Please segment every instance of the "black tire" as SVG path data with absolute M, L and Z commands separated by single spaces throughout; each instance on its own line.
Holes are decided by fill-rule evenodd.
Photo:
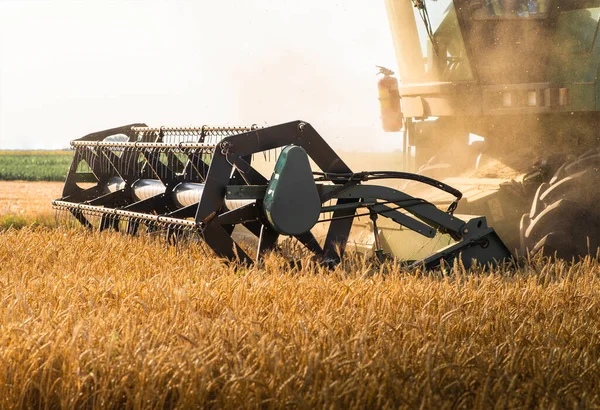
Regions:
M 522 216 L 521 223 L 521 252 L 542 253 L 546 256 L 556 256 L 567 260 L 576 259 L 591 253 L 594 257 L 600 246 L 600 150 L 594 150 L 583 155 L 571 162 L 566 163 L 557 170 L 550 182 L 540 185 L 535 195 L 530 213 Z

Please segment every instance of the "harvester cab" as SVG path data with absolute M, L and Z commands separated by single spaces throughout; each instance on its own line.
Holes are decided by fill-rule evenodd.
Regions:
M 511 250 L 531 251 L 571 258 L 595 252 L 600 244 L 600 193 L 590 187 L 600 184 L 600 137 L 600 81 L 599 0 L 385 0 L 396 54 L 400 85 L 395 87 L 392 76 L 386 75 L 379 82 L 382 122 L 385 131 L 403 131 L 405 161 L 412 171 L 438 178 L 466 193 L 457 210 L 461 215 L 485 215 Z
M 444 259 L 448 264 L 459 258 L 467 268 L 475 261 L 483 265 L 499 263 L 511 257 L 510 252 L 482 217 L 464 221 L 452 214 L 462 193 L 443 183 L 425 176 L 402 172 L 353 172 L 329 146 L 310 124 L 299 121 L 264 128 L 246 127 L 151 128 L 141 123 L 90 134 L 71 143 L 75 153 L 61 198 L 53 202 L 55 208 L 77 224 L 90 229 L 110 229 L 133 235 L 147 234 L 164 236 L 169 242 L 204 243 L 219 257 L 249 263 L 261 258 L 265 252 L 276 249 L 282 236 L 293 238 L 319 260 L 331 265 L 338 263 L 343 255 L 354 219 L 363 215 L 376 224 L 379 216 L 428 238 L 432 238 L 439 232 L 448 233 L 456 242 L 420 260 L 412 261 L 413 266 L 436 267 Z M 382 179 L 397 179 L 414 181 L 439 190 L 454 198 L 448 210 L 442 210 L 427 201 L 388 187 L 362 183 Z M 276 164 L 270 176 L 263 175 L 254 165 L 253 155 L 263 156 L 274 150 L 278 151 Z M 251 252 L 236 235 L 241 227 L 254 239 L 255 249 Z M 328 224 L 326 238 L 320 243 L 313 233 L 313 228 L 320 223 Z M 310 159 L 319 170 L 312 170 Z

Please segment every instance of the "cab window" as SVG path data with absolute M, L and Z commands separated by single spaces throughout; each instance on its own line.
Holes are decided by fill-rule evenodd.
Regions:
M 568 11 L 581 9 L 594 8 L 600 7 L 600 0 L 557 0 L 557 6 L 560 11 Z
M 519 18 L 526 19 L 537 19 L 547 17 L 551 0 L 480 0 L 471 3 L 473 15 L 475 19 Z

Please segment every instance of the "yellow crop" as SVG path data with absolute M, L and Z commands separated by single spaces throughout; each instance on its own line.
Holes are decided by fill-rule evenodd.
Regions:
M 600 407 L 600 264 L 590 259 L 575 265 L 534 261 L 523 269 L 464 273 L 459 266 L 454 274 L 405 273 L 397 264 L 378 269 L 357 258 L 331 272 L 305 262 L 304 268 L 290 268 L 281 257 L 269 256 L 262 266 L 247 268 L 222 263 L 195 247 L 175 248 L 148 239 L 124 237 L 118 234 L 29 228 L 0 232 L 0 408 L 199 408 L 203 407 L 252 408 L 433 408 Z

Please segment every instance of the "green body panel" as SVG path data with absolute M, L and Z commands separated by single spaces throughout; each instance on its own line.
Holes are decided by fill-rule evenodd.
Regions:
M 600 41 L 598 41 L 598 24 L 600 17 L 600 8 L 591 8 L 589 9 L 573 10 L 559 13 L 557 17 L 552 51 L 548 63 L 548 79 L 551 84 L 558 84 L 570 89 L 570 104 L 564 110 L 577 111 L 593 111 L 600 110 L 600 94 L 598 89 L 600 85 L 597 81 L 600 65 Z
M 462 156 L 452 151 L 468 144 L 469 134 L 484 136 L 487 146 L 486 154 L 497 158 L 526 141 L 527 147 L 542 155 L 557 153 L 576 155 L 598 146 L 600 137 L 600 29 L 600 0 L 546 0 L 547 13 L 526 17 L 514 15 L 490 16 L 483 4 L 495 4 L 495 12 L 508 3 L 497 0 L 482 2 L 467 0 L 425 0 L 432 27 L 430 35 L 425 35 L 425 26 L 410 0 L 386 0 L 400 70 L 402 109 L 406 122 L 405 152 L 414 154 L 415 171 L 435 156 L 453 156 L 462 162 Z M 527 166 L 515 167 L 515 174 L 526 170 Z
M 291 145 L 283 149 L 277 161 L 263 200 L 263 206 L 266 218 L 271 226 L 279 233 L 287 235 L 298 235 L 308 232 L 316 223 L 319 217 L 321 209 L 321 202 L 313 176 L 307 153 L 302 147 Z
M 421 69 L 419 59 L 411 55 L 409 62 L 401 52 L 409 48 L 405 42 L 415 42 L 414 38 L 394 26 L 394 21 L 403 17 L 390 16 L 394 41 L 402 45 L 396 48 L 400 68 L 416 64 L 417 69 L 403 70 L 413 74 L 405 80 L 400 73 L 402 83 L 400 88 L 405 116 L 417 118 L 432 116 L 472 116 L 530 114 L 547 114 L 578 111 L 600 111 L 600 84 L 597 80 L 600 70 L 600 46 L 598 25 L 600 18 L 600 7 L 583 8 L 565 11 L 555 3 L 547 17 L 538 19 L 498 19 L 482 21 L 472 18 L 468 0 L 456 0 L 432 34 L 438 53 L 430 51 L 425 66 L 426 72 L 419 81 L 414 73 Z M 493 96 L 505 90 L 557 90 L 561 88 L 568 88 L 568 104 L 549 106 L 549 98 L 535 106 L 504 107 L 500 104 L 489 106 Z M 437 2 L 426 1 L 431 16 L 443 14 L 442 9 L 446 6 Z M 388 0 L 388 3 L 400 4 L 411 0 Z M 422 23 L 416 18 L 417 31 L 423 32 Z M 398 20 L 399 25 L 407 22 Z

